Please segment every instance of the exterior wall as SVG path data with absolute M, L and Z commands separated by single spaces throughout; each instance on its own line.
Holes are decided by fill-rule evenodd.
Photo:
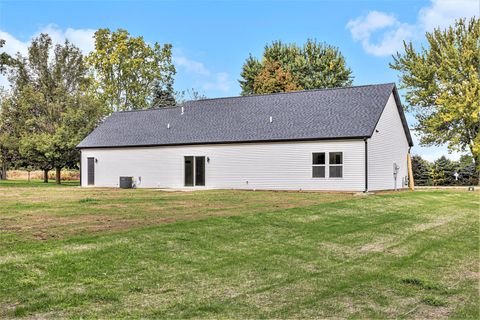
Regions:
M 266 189 L 363 191 L 365 175 L 364 168 L 364 140 L 329 140 L 328 141 L 257 143 L 153 147 L 86 149 L 82 149 L 82 185 L 87 186 L 87 157 L 94 157 L 98 160 L 95 164 L 95 187 L 119 187 L 119 176 L 133 176 L 138 181 L 141 176 L 141 181 L 136 187 L 155 188 L 193 188 L 184 186 L 184 156 L 204 156 L 210 159 L 206 164 L 206 185 L 202 187 L 192 187 L 198 189 L 213 188 L 232 189 Z M 343 151 L 343 178 L 328 178 L 328 166 L 326 170 L 327 178 L 312 178 L 312 152 L 335 152 Z
M 408 176 L 407 157 L 409 146 L 393 94 L 392 93 L 381 116 L 374 133 L 368 141 L 368 188 L 370 191 L 395 189 L 395 184 L 393 172 L 393 164 L 395 163 L 400 167 L 398 172 L 396 188 L 405 188 L 408 186 L 402 185 L 402 179 Z

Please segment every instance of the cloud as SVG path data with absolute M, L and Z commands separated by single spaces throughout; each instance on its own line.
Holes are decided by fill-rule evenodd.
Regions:
M 212 81 L 208 81 L 203 84 L 203 89 L 208 91 L 209 90 L 217 90 L 221 91 L 226 92 L 230 90 L 234 82 L 234 81 L 230 80 L 229 76 L 226 72 L 221 72 L 216 74 L 214 80 Z
M 81 50 L 83 54 L 87 54 L 94 50 L 94 34 L 96 30 L 92 29 L 77 29 L 67 28 L 66 30 L 62 30 L 57 26 L 53 24 L 49 24 L 38 31 L 33 37 L 40 35 L 42 33 L 46 33 L 50 35 L 54 44 L 64 43 L 67 39 Z
M 5 46 L 1 49 L 5 52 L 11 55 L 14 55 L 18 52 L 23 55 L 27 55 L 27 49 L 30 44 L 32 39 L 38 36 L 42 33 L 48 33 L 52 39 L 53 44 L 60 44 L 68 40 L 79 48 L 86 55 L 94 49 L 94 41 L 93 37 L 96 30 L 92 29 L 76 29 L 68 28 L 64 31 L 54 24 L 50 24 L 41 28 L 33 34 L 31 38 L 26 41 L 22 41 L 16 38 L 12 35 L 4 31 L 0 30 L 0 39 L 6 40 Z
M 19 52 L 24 55 L 27 53 L 28 43 L 29 42 L 22 42 L 22 41 L 15 38 L 15 37 L 8 33 L 1 30 L 0 31 L 0 39 L 6 40 L 5 41 L 5 45 L 0 50 L 10 55 L 14 55 L 18 52 Z
M 225 72 L 214 72 L 209 69 L 201 62 L 189 59 L 181 49 L 175 49 L 173 56 L 173 61 L 178 71 L 180 71 L 180 77 L 182 77 L 182 71 L 185 71 L 185 76 L 191 79 L 197 84 L 197 88 L 200 88 L 205 91 L 215 91 L 228 92 L 232 88 L 234 81 L 231 80 L 229 74 Z
M 404 23 L 400 21 L 392 14 L 376 11 L 371 11 L 367 15 L 358 17 L 349 21 L 346 26 L 354 40 L 361 42 L 363 49 L 369 54 L 376 56 L 386 56 L 391 55 L 403 49 L 403 41 L 412 41 L 424 36 L 424 33 L 438 27 L 444 28 L 452 24 L 457 18 L 469 18 L 479 14 L 479 0 L 432 0 L 429 6 L 420 9 L 418 14 L 416 23 L 412 24 Z M 374 41 L 372 38 L 376 36 L 380 40 Z
M 204 65 L 203 63 L 189 59 L 185 56 L 182 54 L 178 54 L 180 55 L 174 55 L 173 58 L 174 65 L 184 68 L 187 72 L 199 75 L 206 76 L 210 75 L 211 73 Z

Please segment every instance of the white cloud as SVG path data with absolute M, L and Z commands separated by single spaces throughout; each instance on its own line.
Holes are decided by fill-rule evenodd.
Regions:
M 392 26 L 398 23 L 397 19 L 392 15 L 386 14 L 382 12 L 375 11 L 371 11 L 367 16 L 363 17 L 363 16 L 348 22 L 346 27 L 351 30 L 352 37 L 356 40 L 362 40 L 369 37 L 372 32 L 387 27 Z
M 27 53 L 28 43 L 29 42 L 22 42 L 22 41 L 15 38 L 15 37 L 8 33 L 0 30 L 0 39 L 6 40 L 5 41 L 5 45 L 0 50 L 10 55 L 14 55 L 18 52 L 19 52 L 24 55 Z
M 79 48 L 85 54 L 87 54 L 94 49 L 94 40 L 93 38 L 95 31 L 94 29 L 76 29 L 68 28 L 64 30 L 53 24 L 51 24 L 41 28 L 33 34 L 31 38 L 26 41 L 22 41 L 16 38 L 12 35 L 4 31 L 0 30 L 0 39 L 6 40 L 5 46 L 1 49 L 5 52 L 11 55 L 15 55 L 18 51 L 23 55 L 27 55 L 27 49 L 32 39 L 38 36 L 42 33 L 46 33 L 49 34 L 54 45 L 63 43 L 67 39 Z
M 217 90 L 226 92 L 230 90 L 234 82 L 230 79 L 228 74 L 224 72 L 221 72 L 216 74 L 213 81 L 208 81 L 203 84 L 203 89 L 208 91 L 209 90 Z
M 203 63 L 189 59 L 185 56 L 182 54 L 178 54 L 173 56 L 173 60 L 174 64 L 185 69 L 187 72 L 204 76 L 208 76 L 212 73 L 205 67 Z
M 415 40 L 424 36 L 424 32 L 431 31 L 437 27 L 443 28 L 452 24 L 457 18 L 469 18 L 479 14 L 479 0 L 432 0 L 429 6 L 420 9 L 417 19 L 415 24 L 402 23 L 392 14 L 376 11 L 371 11 L 365 16 L 361 16 L 348 22 L 346 26 L 355 41 L 360 41 L 364 50 L 369 54 L 376 56 L 387 56 L 403 49 L 403 41 Z M 379 37 L 377 42 L 372 39 L 375 36 Z
M 214 72 L 209 69 L 201 62 L 189 59 L 181 49 L 175 49 L 173 56 L 173 61 L 177 69 L 181 74 L 183 70 L 188 77 L 193 79 L 197 85 L 197 88 L 207 91 L 217 91 L 226 92 L 230 91 L 234 83 L 230 78 L 229 74 L 225 72 Z
M 444 28 L 454 23 L 455 19 L 462 18 L 469 18 L 474 16 L 479 17 L 480 7 L 480 1 L 476 0 L 433 0 L 430 6 L 420 10 L 418 19 L 420 24 L 425 31 L 431 31 L 435 28 L 439 27 Z
M 92 29 L 76 29 L 68 28 L 65 30 L 61 30 L 57 25 L 51 24 L 40 29 L 33 37 L 40 35 L 42 33 L 46 33 L 50 35 L 54 44 L 63 43 L 68 40 L 80 49 L 84 54 L 88 54 L 90 52 L 94 49 L 94 34 L 96 30 Z

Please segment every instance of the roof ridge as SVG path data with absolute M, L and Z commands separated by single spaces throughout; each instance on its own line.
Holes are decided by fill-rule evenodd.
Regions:
M 190 100 L 185 102 L 196 102 L 201 101 L 218 100 L 227 99 L 244 98 L 264 96 L 291 94 L 299 93 L 312 92 L 324 91 L 335 90 L 347 89 L 367 87 L 373 86 L 388 85 L 395 85 L 395 82 L 390 82 L 386 83 L 382 83 L 362 85 L 349 86 L 339 87 L 326 88 L 310 89 L 301 90 L 285 92 L 270 93 L 260 94 L 256 94 L 241 96 L 234 96 L 224 97 L 210 98 L 195 100 Z
M 328 88 L 324 88 L 304 90 L 293 91 L 287 92 L 267 93 L 263 94 L 257 94 L 242 96 L 234 96 L 224 97 L 210 98 L 195 100 L 189 100 L 179 105 L 166 107 L 158 107 L 147 109 L 130 110 L 116 111 L 111 114 L 119 113 L 136 112 L 149 111 L 166 110 L 175 109 L 181 107 L 187 103 L 193 103 L 203 101 L 221 100 L 230 99 L 257 97 L 290 94 L 313 92 L 325 91 L 336 90 L 349 89 L 366 87 L 386 85 L 395 85 L 395 82 L 389 82 L 387 83 L 383 83 L 360 85 L 351 86 Z

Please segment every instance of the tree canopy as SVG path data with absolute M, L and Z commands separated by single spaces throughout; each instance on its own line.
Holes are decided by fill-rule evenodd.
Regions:
M 161 45 L 155 42 L 152 46 L 145 42 L 143 37 L 133 37 L 126 30 L 120 29 L 112 32 L 108 29 L 99 29 L 95 34 L 95 49 L 88 57 L 88 63 L 92 67 L 96 90 L 102 101 L 111 111 L 142 109 L 167 105 L 172 103 L 173 91 L 173 77 L 176 71 L 171 58 L 172 53 L 170 44 Z
M 447 144 L 450 149 L 460 151 L 469 150 L 479 170 L 480 164 L 480 20 L 475 17 L 468 21 L 464 19 L 457 20 L 454 25 L 444 30 L 436 29 L 431 33 L 426 33 L 428 47 L 422 47 L 417 52 L 412 43 L 404 43 L 405 53 L 396 53 L 391 68 L 400 71 L 400 88 L 406 89 L 407 109 L 414 112 L 417 122 L 415 129 L 421 134 L 421 145 L 436 145 Z
M 314 89 L 347 86 L 352 84 L 353 78 L 351 69 L 347 67 L 345 59 L 338 48 L 309 39 L 301 48 L 295 44 L 285 44 L 280 41 L 276 41 L 269 45 L 265 46 L 264 52 L 261 61 L 251 55 L 247 58 L 242 68 L 241 77 L 239 81 L 242 90 L 241 95 L 247 95 L 261 93 L 267 93 Z
M 60 179 L 59 174 L 62 167 L 74 164 L 78 161 L 78 152 L 75 147 L 94 127 L 104 113 L 104 109 L 92 94 L 90 88 L 91 84 L 83 56 L 78 48 L 67 41 L 62 45 L 53 46 L 51 38 L 46 34 L 42 34 L 33 39 L 28 49 L 28 55 L 24 57 L 18 54 L 10 72 L 11 94 L 3 101 L 2 113 L 3 125 L 8 124 L 10 141 L 17 141 L 15 148 L 11 145 L 9 149 L 17 149 L 21 156 L 28 159 L 30 163 L 46 172 L 52 168 L 57 168 L 57 183 Z

